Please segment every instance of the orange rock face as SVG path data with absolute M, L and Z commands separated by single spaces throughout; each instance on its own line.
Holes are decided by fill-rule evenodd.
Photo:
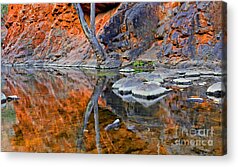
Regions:
M 164 2 L 160 3 L 124 3 L 118 4 L 114 3 L 108 4 L 102 3 L 96 4 L 96 23 L 97 37 L 106 52 L 111 59 L 127 63 L 138 58 L 143 59 L 144 55 L 154 54 L 150 57 L 154 57 L 153 61 L 171 65 L 180 65 L 181 63 L 173 63 L 173 60 L 167 59 L 173 57 L 178 57 L 177 59 L 187 62 L 202 57 L 206 57 L 211 61 L 216 60 L 221 61 L 226 43 L 226 15 L 225 4 L 221 2 Z M 83 33 L 77 14 L 72 4 L 25 4 L 17 5 L 9 5 L 9 10 L 6 23 L 7 33 L 3 43 L 2 64 L 43 64 L 73 65 L 75 66 L 86 65 L 93 66 L 96 60 L 94 53 Z M 89 22 L 89 4 L 81 4 L 84 11 L 86 21 Z
M 72 4 L 21 4 L 17 5 L 13 4 L 8 6 L 9 10 L 6 25 L 8 32 L 3 44 L 4 52 L 2 56 L 8 60 L 6 61 L 10 63 L 19 62 L 25 62 L 29 59 L 29 56 L 36 60 L 39 59 L 45 59 L 52 62 L 58 59 L 58 57 L 54 55 L 60 55 L 60 58 L 64 57 L 66 53 L 70 59 L 75 59 L 75 52 L 79 53 L 78 48 L 83 47 L 81 53 L 88 52 L 89 48 L 87 41 L 84 35 L 76 12 Z M 97 14 L 96 21 L 96 29 L 98 33 L 104 25 L 110 18 L 110 16 L 117 10 L 113 8 L 118 4 L 110 4 L 106 6 L 107 11 L 103 11 L 101 6 L 100 8 L 96 10 Z M 85 16 L 86 21 L 89 21 L 87 5 L 83 4 L 82 7 L 86 9 Z

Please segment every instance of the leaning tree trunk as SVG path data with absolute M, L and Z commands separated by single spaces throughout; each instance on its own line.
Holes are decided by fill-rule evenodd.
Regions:
M 74 6 L 78 15 L 81 25 L 83 29 L 84 33 L 89 41 L 96 55 L 97 61 L 97 63 L 98 69 L 104 60 L 105 62 L 106 56 L 106 54 L 102 47 L 99 43 L 96 37 L 95 28 L 95 3 L 91 3 L 90 16 L 90 28 L 85 20 L 84 15 L 84 13 L 82 9 L 80 4 L 79 3 L 75 3 Z

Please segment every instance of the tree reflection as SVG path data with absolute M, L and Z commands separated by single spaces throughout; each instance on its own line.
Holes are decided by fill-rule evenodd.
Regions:
M 85 129 L 86 131 L 88 121 L 92 111 L 94 112 L 95 128 L 96 136 L 95 141 L 96 139 L 96 146 L 99 154 L 100 152 L 101 154 L 100 136 L 99 120 L 98 109 L 98 101 L 99 97 L 103 90 L 103 88 L 106 83 L 106 78 L 104 75 L 103 77 L 99 77 L 96 84 L 92 95 L 89 102 L 88 102 L 85 113 L 84 114 L 84 121 L 82 126 L 80 129 L 77 139 L 77 148 L 79 152 L 85 150 L 84 143 L 83 144 L 84 134 Z

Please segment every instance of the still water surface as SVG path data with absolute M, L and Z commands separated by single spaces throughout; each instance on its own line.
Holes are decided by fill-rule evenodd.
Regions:
M 21 100 L 15 101 L 7 102 L 6 106 L 2 106 L 2 127 L 1 131 L 2 135 L 2 151 L 41 152 L 53 152 L 102 153 L 151 154 L 178 154 L 201 155 L 218 155 L 222 154 L 222 129 L 223 115 L 222 104 L 219 100 L 207 96 L 205 92 L 208 87 L 213 83 L 220 81 L 221 77 L 207 77 L 199 78 L 192 86 L 185 88 L 178 87 L 168 83 L 164 85 L 174 90 L 165 96 L 153 101 L 136 100 L 129 96 L 125 97 L 121 97 L 111 88 L 113 83 L 123 76 L 117 71 L 100 71 L 92 70 L 53 68 L 41 69 L 43 68 L 33 68 L 29 69 L 21 68 L 12 68 L 2 67 L 2 76 L 1 81 L 2 87 L 2 91 L 6 96 L 13 95 L 19 96 Z M 87 105 L 95 94 L 98 94 L 98 111 L 86 112 Z M 121 125 L 106 131 L 105 127 L 118 119 Z M 187 101 L 192 96 L 204 98 L 204 102 L 200 103 Z

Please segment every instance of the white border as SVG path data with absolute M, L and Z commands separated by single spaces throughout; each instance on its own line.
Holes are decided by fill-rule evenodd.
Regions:
M 201 167 L 205 166 L 224 167 L 224 166 L 231 167 L 238 165 L 238 120 L 238 78 L 238 33 L 238 0 L 225 0 L 228 4 L 228 155 L 221 157 L 178 156 L 152 156 L 130 155 L 101 155 L 79 154 L 43 154 L 21 153 L 0 153 L 0 167 L 10 167 L 14 166 L 19 167 L 46 167 L 50 166 L 55 167 L 74 167 L 83 166 L 87 167 L 91 166 L 116 167 L 122 167 L 126 166 L 137 167 L 141 166 L 145 167 L 150 166 L 160 166 L 167 167 L 171 166 L 176 167 L 182 166 L 183 167 Z M 82 1 L 50 0 L 27 0 L 19 2 L 19 0 L 6 0 L 0 3 L 41 3 L 46 2 L 50 3 L 57 2 L 84 2 Z M 110 0 L 101 0 L 96 2 L 110 2 Z M 129 0 L 133 2 L 137 0 Z

